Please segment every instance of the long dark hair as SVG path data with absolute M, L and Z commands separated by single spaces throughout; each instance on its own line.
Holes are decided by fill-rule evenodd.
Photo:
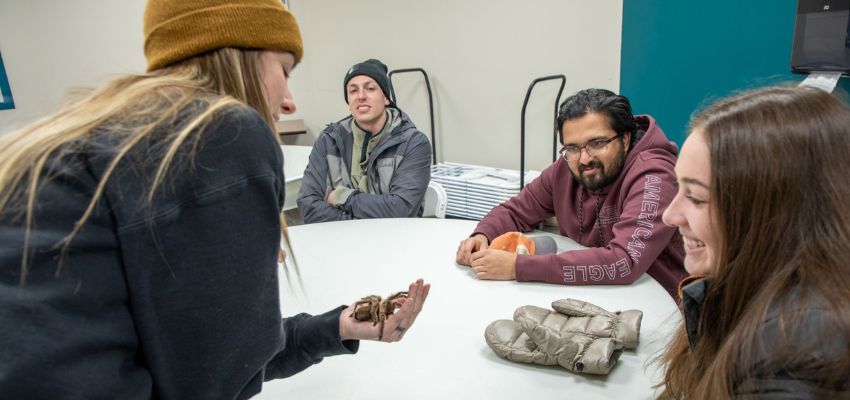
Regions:
M 692 348 L 682 325 L 661 361 L 666 367 L 664 397 L 696 399 L 731 398 L 738 388 L 752 377 L 750 368 L 760 355 L 769 354 L 789 362 L 804 360 L 814 350 L 836 352 L 827 364 L 817 366 L 821 381 L 811 383 L 825 390 L 846 384 L 850 371 L 850 354 L 847 346 L 835 348 L 834 343 L 850 343 L 850 175 L 850 109 L 838 99 L 815 88 L 774 87 L 747 92 L 718 102 L 696 116 L 691 123 L 691 131 L 704 136 L 710 152 L 711 172 L 710 209 L 720 243 L 698 324 L 698 339 Z M 821 331 L 805 348 L 792 338 L 806 327 L 803 322 L 812 304 L 817 306 L 829 330 Z M 776 342 L 764 343 L 763 322 L 769 311 L 778 313 Z M 779 371 L 769 364 L 767 374 L 785 373 L 793 375 L 795 371 Z

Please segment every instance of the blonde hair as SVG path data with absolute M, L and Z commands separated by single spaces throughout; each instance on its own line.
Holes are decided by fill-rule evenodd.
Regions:
M 259 113 L 274 131 L 274 121 L 265 97 L 259 68 L 262 51 L 224 48 L 189 58 L 176 64 L 144 74 L 121 77 L 68 103 L 56 113 L 0 138 L 0 217 L 23 218 L 25 232 L 20 284 L 25 286 L 28 272 L 28 249 L 38 188 L 44 179 L 45 167 L 49 160 L 83 151 L 96 130 L 99 135 L 109 135 L 115 144 L 114 154 L 95 190 L 86 210 L 76 222 L 73 229 L 57 245 L 62 247 L 57 273 L 71 241 L 87 221 L 103 193 L 107 182 L 118 164 L 133 147 L 153 135 L 163 135 L 164 150 L 159 158 L 147 162 L 158 163 L 154 177 L 146 195 L 148 205 L 168 173 L 179 148 L 185 144 L 197 145 L 207 124 L 218 114 L 229 109 L 248 105 Z M 180 123 L 179 129 L 157 129 L 188 116 L 188 121 Z M 285 220 L 280 217 L 281 231 L 285 241 L 289 243 Z

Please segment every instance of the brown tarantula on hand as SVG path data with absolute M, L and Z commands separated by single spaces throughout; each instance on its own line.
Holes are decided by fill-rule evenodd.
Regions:
M 354 311 L 349 315 L 359 321 L 372 321 L 373 325 L 380 324 L 378 341 L 382 339 L 385 321 L 389 316 L 393 314 L 396 309 L 399 305 L 397 300 L 407 298 L 408 292 L 405 291 L 394 294 L 383 300 L 380 296 L 372 295 L 363 298 L 355 303 Z

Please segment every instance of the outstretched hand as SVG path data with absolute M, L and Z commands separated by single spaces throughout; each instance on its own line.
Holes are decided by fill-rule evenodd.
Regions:
M 343 310 L 340 316 L 340 336 L 342 340 L 377 340 L 381 337 L 380 341 L 387 342 L 400 341 L 415 321 L 430 291 L 430 284 L 424 283 L 423 279 L 419 279 L 415 282 L 410 284 L 407 297 L 395 299 L 397 307 L 394 313 L 387 318 L 384 324 L 376 324 L 370 321 L 359 321 L 350 316 L 354 310 L 354 304 Z M 383 335 L 379 333 L 383 325 Z

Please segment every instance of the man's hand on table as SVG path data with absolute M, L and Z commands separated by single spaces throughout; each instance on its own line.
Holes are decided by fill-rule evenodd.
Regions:
M 482 234 L 477 234 L 462 241 L 458 247 L 456 257 L 456 262 L 461 265 L 472 266 L 472 254 L 476 252 L 488 249 L 489 246 L 487 237 Z
M 491 249 L 485 249 L 476 252 L 471 255 L 471 266 L 476 275 L 479 279 L 490 280 L 516 280 L 516 262 L 517 254 L 501 250 Z

